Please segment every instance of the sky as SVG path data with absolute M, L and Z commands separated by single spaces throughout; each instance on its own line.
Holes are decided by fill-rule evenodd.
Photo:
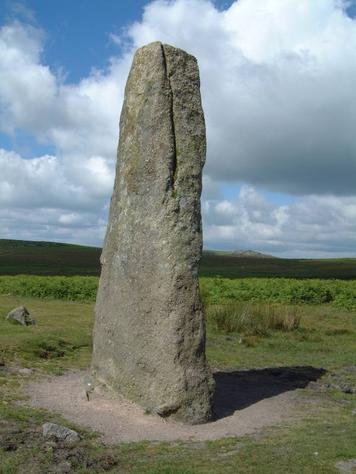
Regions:
M 207 128 L 207 160 L 204 168 L 202 206 L 204 245 L 206 249 L 239 250 L 252 249 L 282 257 L 314 258 L 325 257 L 356 257 L 356 0 L 164 0 L 119 2 L 115 0 L 23 0 L 0 0 L 0 238 L 69 242 L 101 246 L 105 235 L 115 170 L 120 115 L 125 84 L 135 49 L 156 39 L 184 49 L 197 57 L 200 69 L 202 98 Z

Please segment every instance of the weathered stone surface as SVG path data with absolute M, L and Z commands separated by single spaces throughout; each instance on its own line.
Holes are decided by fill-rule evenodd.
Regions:
M 6 319 L 20 324 L 24 326 L 32 325 L 35 324 L 35 321 L 31 316 L 29 312 L 25 306 L 21 306 L 21 307 L 16 308 L 9 312 L 6 318 Z
M 20 375 L 24 375 L 27 376 L 32 375 L 33 371 L 33 369 L 29 368 L 21 368 L 17 370 Z
M 353 459 L 343 460 L 336 462 L 335 466 L 338 471 L 342 474 L 351 474 L 356 472 L 356 458 Z
M 139 49 L 136 53 L 126 86 L 124 103 L 120 121 L 120 135 L 115 185 L 111 203 L 109 223 L 101 260 L 102 270 L 97 298 L 92 370 L 95 377 L 129 398 L 162 416 L 171 416 L 189 423 L 201 423 L 211 418 L 211 401 L 213 382 L 205 357 L 205 324 L 198 284 L 198 266 L 201 255 L 202 241 L 200 202 L 202 169 L 205 159 L 206 146 L 204 117 L 201 104 L 199 74 L 196 59 L 181 50 L 156 42 Z
M 49 422 L 42 425 L 42 430 L 44 438 L 55 438 L 53 439 L 64 441 L 69 444 L 76 442 L 80 440 L 79 434 L 75 431 L 68 428 L 64 426 Z

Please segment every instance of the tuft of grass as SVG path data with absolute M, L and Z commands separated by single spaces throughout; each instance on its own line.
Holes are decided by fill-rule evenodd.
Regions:
M 227 333 L 231 333 L 235 332 L 251 336 L 266 336 L 270 330 L 277 330 L 286 332 L 298 329 L 301 321 L 301 312 L 298 306 L 290 306 L 266 304 L 253 304 L 236 302 L 226 304 L 207 306 L 207 316 L 208 320 L 218 332 Z
M 331 306 L 302 305 L 298 309 L 301 315 L 300 325 L 298 329 L 290 331 L 270 330 L 267 337 L 263 336 L 256 336 L 234 332 L 229 333 L 218 331 L 215 323 L 210 316 L 210 312 L 213 308 L 207 308 L 207 355 L 210 362 L 216 367 L 238 366 L 243 368 L 272 367 L 287 365 L 308 365 L 332 370 L 339 367 L 355 364 L 356 312 L 337 309 Z
M 67 356 L 71 357 L 74 351 L 86 346 L 85 342 L 81 344 L 76 344 L 65 338 L 54 335 L 39 335 L 25 341 L 20 350 L 26 355 L 32 358 L 32 356 L 43 359 L 50 359 L 59 358 Z

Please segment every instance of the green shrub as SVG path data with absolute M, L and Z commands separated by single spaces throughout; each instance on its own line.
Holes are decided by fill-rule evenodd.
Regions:
M 98 277 L 87 277 L 77 276 L 73 277 L 57 276 L 49 276 L 45 277 L 41 276 L 23 275 L 17 276 L 0 276 L 0 293 L 4 294 L 44 298 L 51 298 L 78 301 L 95 301 L 98 284 Z
M 213 278 L 200 278 L 200 284 L 202 297 L 205 305 L 212 304 L 224 304 L 232 301 L 259 302 L 279 303 L 288 305 L 293 304 L 331 304 L 337 307 L 344 308 L 350 310 L 356 310 L 356 280 L 351 280 L 347 281 L 343 280 L 300 279 L 278 278 L 247 278 L 231 279 L 215 277 Z
M 280 303 L 285 305 L 298 304 L 329 304 L 350 310 L 356 310 L 356 281 L 308 279 L 268 278 L 246 278 L 230 279 L 217 277 L 211 278 L 202 277 L 200 283 L 202 298 L 205 305 L 216 304 L 223 304 L 237 301 L 254 303 L 258 302 L 271 303 Z M 98 285 L 98 278 L 89 276 L 45 276 L 20 275 L 16 276 L 0 276 L 0 294 L 4 294 L 44 298 L 51 298 L 76 301 L 95 301 Z

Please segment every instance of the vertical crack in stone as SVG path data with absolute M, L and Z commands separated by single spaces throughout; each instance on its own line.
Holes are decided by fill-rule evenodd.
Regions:
M 165 50 L 163 44 L 161 44 L 161 48 L 163 57 L 163 63 L 166 77 L 169 88 L 170 102 L 170 117 L 173 139 L 173 151 L 172 158 L 170 164 L 170 175 L 166 190 L 167 192 L 171 190 L 173 194 L 175 190 L 175 181 L 177 173 L 177 149 L 175 128 L 174 117 L 174 98 L 169 71 L 167 59 Z

